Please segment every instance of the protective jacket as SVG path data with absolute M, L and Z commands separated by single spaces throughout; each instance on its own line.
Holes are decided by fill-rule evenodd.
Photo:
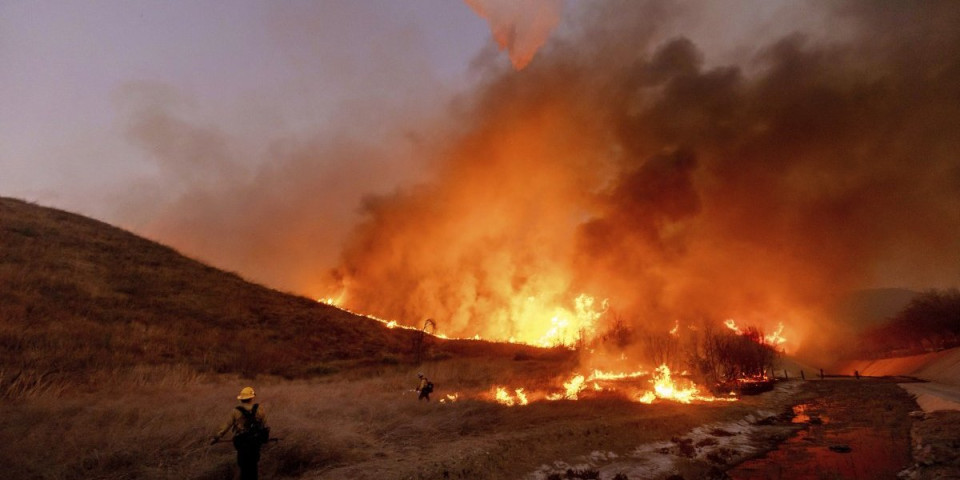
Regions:
M 243 414 L 236 409 L 233 409 L 230 421 L 223 425 L 223 426 L 217 434 L 215 438 L 220 438 L 231 430 L 234 436 L 241 434 L 245 431 L 246 425 Z M 261 405 L 257 407 L 256 417 L 262 424 L 266 425 L 264 410 L 263 406 Z M 241 402 L 239 406 L 250 412 L 253 408 L 253 403 L 243 403 Z

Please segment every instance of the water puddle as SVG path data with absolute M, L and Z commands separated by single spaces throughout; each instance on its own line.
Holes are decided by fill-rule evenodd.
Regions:
M 790 423 L 799 424 L 825 424 L 829 423 L 829 417 L 821 414 L 822 408 L 818 408 L 812 404 L 802 404 L 791 407 L 794 415 Z
M 763 457 L 744 462 L 727 472 L 730 478 L 736 480 L 761 479 L 863 479 L 894 478 L 910 461 L 909 445 L 902 436 L 894 435 L 882 426 L 869 426 L 869 419 L 857 418 L 853 421 L 848 421 L 847 416 L 855 413 L 855 407 L 818 401 L 794 406 L 791 423 L 802 425 L 801 429 Z M 841 422 L 833 418 L 833 411 L 845 421 Z

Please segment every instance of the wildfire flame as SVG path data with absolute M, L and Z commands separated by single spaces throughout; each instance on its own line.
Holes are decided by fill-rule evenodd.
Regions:
M 764 339 L 768 344 L 776 346 L 780 346 L 786 342 L 786 339 L 782 335 L 783 329 L 784 331 L 784 326 L 782 322 L 780 322 L 776 331 L 771 334 L 764 337 Z
M 507 406 L 522 405 L 528 405 L 528 400 L 523 391 L 523 388 L 514 389 L 514 395 L 510 394 L 505 387 L 496 387 L 495 390 L 494 397 L 495 401 Z
M 451 403 L 455 402 L 459 400 L 459 393 L 455 393 L 453 394 L 449 394 L 445 395 L 445 398 L 440 398 L 440 403 L 447 403 L 447 402 Z
M 316 300 L 319 304 L 320 303 L 336 307 L 340 307 L 340 300 L 336 298 L 331 297 L 327 297 L 325 298 L 319 298 Z
M 776 330 L 772 334 L 762 336 L 763 343 L 776 347 L 783 347 L 787 340 L 783 335 L 784 326 L 783 322 L 779 322 Z M 736 323 L 735 319 L 728 319 L 724 321 L 725 326 L 734 332 L 739 335 L 744 335 L 746 334 Z
M 579 393 L 584 389 L 585 376 L 581 375 L 575 375 L 571 380 L 563 384 L 565 391 L 563 394 L 554 394 L 546 396 L 547 400 L 562 400 L 560 399 L 578 400 Z
M 702 393 L 698 386 L 689 381 L 678 381 L 673 378 L 670 368 L 665 364 L 655 369 L 650 380 L 653 389 L 627 396 L 637 402 L 649 404 L 659 399 L 688 404 L 693 402 L 736 401 L 734 396 L 724 398 Z M 650 375 L 642 370 L 629 373 L 613 373 L 596 370 L 588 377 L 576 374 L 567 381 L 562 383 L 563 391 L 546 394 L 540 393 L 535 396 L 547 401 L 570 400 L 580 400 L 585 391 L 599 392 L 609 390 L 598 383 L 602 381 L 618 381 Z M 492 395 L 495 401 L 506 406 L 528 405 L 528 396 L 524 388 L 513 389 L 513 395 L 507 387 L 497 386 Z
M 510 336 L 509 343 L 525 343 L 543 347 L 561 345 L 566 345 L 566 335 L 572 330 L 582 334 L 593 334 L 596 329 L 596 322 L 608 309 L 607 301 L 597 302 L 589 295 L 581 294 L 575 300 L 573 313 L 557 307 L 553 309 L 559 313 L 550 318 L 549 327 L 535 342 L 525 342 Z M 653 388 L 630 396 L 634 401 L 649 404 L 657 400 L 667 400 L 687 404 L 697 401 L 709 402 L 718 401 L 736 401 L 735 396 L 723 398 L 702 394 L 699 387 L 692 382 L 686 381 L 681 385 L 673 379 L 671 369 L 665 363 L 656 368 L 652 375 Z M 543 392 L 535 393 L 535 397 L 550 401 L 565 400 L 578 401 L 586 389 L 598 392 L 607 390 L 598 382 L 605 381 L 618 381 L 643 377 L 651 374 L 642 369 L 631 372 L 607 372 L 596 369 L 587 376 L 575 374 L 567 381 L 562 383 L 563 392 L 547 393 Z M 528 405 L 530 400 L 524 388 L 510 388 L 503 386 L 494 386 L 491 396 L 495 402 L 511 407 Z M 782 321 L 775 332 L 758 340 L 777 347 L 787 341 L 782 335 L 784 327 Z M 394 320 L 385 320 L 369 315 L 357 314 L 379 321 L 389 328 L 420 329 L 400 324 Z M 723 324 L 738 335 L 745 335 L 734 319 L 727 319 Z M 459 400 L 459 393 L 440 399 L 440 403 L 453 402 Z M 669 333 L 675 336 L 679 334 L 679 321 L 675 321 L 674 326 Z M 427 333 L 443 339 L 451 338 L 441 333 Z M 317 301 L 337 306 L 330 298 Z M 470 339 L 480 341 L 481 337 L 478 333 Z M 537 299 L 531 297 L 527 300 L 536 305 Z M 626 360 L 626 356 L 621 352 L 620 361 Z
M 742 331 L 741 330 L 736 324 L 735 320 L 733 319 L 727 319 L 724 323 L 726 327 L 733 331 L 738 335 L 742 335 Z
M 646 403 L 650 403 L 656 398 L 673 400 L 682 403 L 689 403 L 698 396 L 699 392 L 698 388 L 694 385 L 687 388 L 681 388 L 676 385 L 671 376 L 671 372 L 668 366 L 664 364 L 657 368 L 654 373 L 654 377 L 652 381 L 654 384 L 654 392 L 648 392 L 641 398 L 641 402 Z
M 573 301 L 574 308 L 570 310 L 562 307 L 550 306 L 536 297 L 528 297 L 519 313 L 525 320 L 524 325 L 529 325 L 525 332 L 519 332 L 515 335 L 510 335 L 506 342 L 543 347 L 568 346 L 577 335 L 583 335 L 588 338 L 596 332 L 596 322 L 608 310 L 608 303 L 606 299 L 598 302 L 594 297 L 581 293 Z M 401 323 L 396 320 L 389 320 L 353 311 L 342 306 L 344 294 L 338 296 L 318 298 L 317 302 L 336 307 L 353 314 L 375 320 L 383 324 L 388 328 L 400 328 L 410 330 L 419 330 L 419 328 Z M 437 338 L 481 341 L 485 339 L 478 334 L 468 337 L 452 337 L 440 332 L 424 332 Z
M 627 373 L 618 373 L 604 372 L 600 370 L 594 370 L 594 371 L 587 380 L 620 380 L 630 378 L 635 378 L 645 376 L 649 374 L 649 372 L 643 370 Z
M 596 322 L 607 310 L 608 304 L 606 299 L 598 303 L 594 297 L 585 294 L 581 294 L 574 299 L 574 308 L 572 312 L 566 309 L 558 307 L 552 307 L 554 314 L 550 318 L 545 332 L 533 341 L 525 342 L 521 339 L 516 343 L 528 343 L 536 346 L 547 347 L 562 345 L 567 345 L 568 335 L 572 337 L 581 334 L 589 336 L 596 331 Z M 538 318 L 547 318 L 544 312 L 552 309 L 540 305 L 536 297 L 530 297 L 524 313 L 528 324 L 536 324 Z M 516 339 L 513 335 L 510 339 Z M 531 338 L 529 334 L 525 337 Z

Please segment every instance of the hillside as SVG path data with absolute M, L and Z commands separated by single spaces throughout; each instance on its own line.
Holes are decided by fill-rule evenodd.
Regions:
M 836 313 L 841 318 L 856 331 L 860 332 L 883 324 L 900 312 L 917 296 L 918 292 L 904 289 L 892 288 L 873 289 L 859 290 L 851 293 L 847 296 Z
M 0 196 L 0 388 L 22 375 L 76 377 L 97 370 L 123 368 L 139 365 L 186 365 L 202 372 L 232 372 L 244 375 L 273 374 L 292 378 L 320 374 L 360 364 L 411 362 L 414 358 L 415 331 L 386 328 L 382 323 L 298 296 L 278 292 L 188 258 L 166 247 L 110 225 L 70 213 Z M 480 351 L 510 355 L 526 347 L 428 339 L 428 355 L 467 354 Z

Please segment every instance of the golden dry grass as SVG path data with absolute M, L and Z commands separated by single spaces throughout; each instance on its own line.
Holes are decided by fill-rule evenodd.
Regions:
M 264 478 L 511 478 L 527 474 L 545 462 L 584 454 L 596 449 L 626 453 L 641 442 L 669 438 L 704 422 L 736 418 L 750 405 L 642 405 L 611 396 L 582 401 L 537 402 L 524 407 L 504 407 L 487 399 L 491 386 L 502 383 L 527 384 L 544 381 L 546 372 L 559 376 L 570 366 L 560 362 L 502 360 L 483 363 L 467 360 L 451 360 L 425 364 L 422 368 L 439 386 L 432 402 L 417 402 L 415 368 L 403 365 L 336 374 L 313 380 L 260 379 L 254 382 L 227 375 L 198 375 L 184 367 L 141 368 L 98 379 L 98 391 L 74 395 L 38 394 L 8 405 L 0 419 L 0 463 L 10 478 L 42 479 L 107 478 L 180 479 L 232 479 L 235 457 L 228 441 L 210 447 L 206 441 L 229 416 L 240 387 L 253 382 L 275 436 L 282 438 L 264 449 L 261 470 Z M 440 404 L 438 398 L 451 392 L 460 394 L 461 401 Z
M 203 373 L 235 373 L 248 376 L 267 374 L 291 378 L 308 378 L 362 365 L 410 363 L 416 358 L 414 348 L 416 332 L 386 328 L 378 322 L 303 298 L 263 287 L 190 259 L 173 250 L 98 221 L 12 199 L 0 198 L 0 397 L 10 400 L 88 384 L 104 371 L 124 370 L 143 365 L 185 365 Z M 513 356 L 527 347 L 431 339 L 425 342 L 424 359 L 469 355 Z

